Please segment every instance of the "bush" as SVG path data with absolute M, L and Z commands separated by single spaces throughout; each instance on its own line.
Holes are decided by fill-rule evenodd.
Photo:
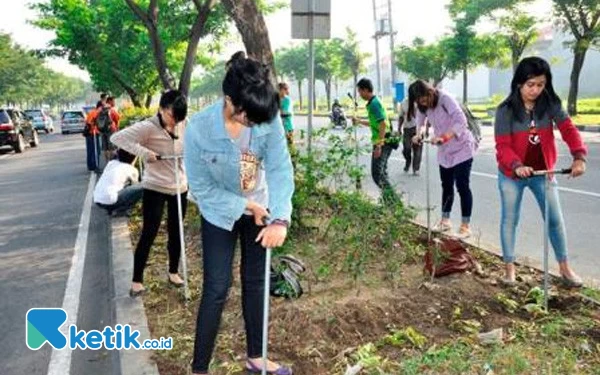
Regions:
M 154 116 L 157 112 L 157 108 L 150 108 L 124 107 L 121 112 L 121 118 L 120 127 L 121 129 L 146 118 Z

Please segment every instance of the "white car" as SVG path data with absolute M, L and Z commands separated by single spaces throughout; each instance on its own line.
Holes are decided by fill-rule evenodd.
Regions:
M 61 133 L 66 134 L 74 132 L 83 133 L 85 126 L 85 120 L 86 116 L 82 110 L 69 110 L 63 112 L 61 118 Z

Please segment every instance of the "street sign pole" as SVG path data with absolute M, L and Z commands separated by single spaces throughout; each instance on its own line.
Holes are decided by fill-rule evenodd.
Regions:
M 331 0 L 292 0 L 292 37 L 295 39 L 308 39 L 309 51 L 308 62 L 308 117 L 307 140 L 307 150 L 310 154 L 312 147 L 313 120 L 314 114 L 314 106 L 316 99 L 314 94 L 315 90 L 315 62 L 314 39 L 330 39 L 330 16 Z
M 312 148 L 313 115 L 314 101 L 315 101 L 314 92 L 315 91 L 314 86 L 314 17 L 315 7 L 314 0 L 310 0 L 310 14 L 308 19 L 309 37 L 309 86 L 308 84 L 309 92 L 308 124 L 307 137 L 307 150 L 310 155 Z

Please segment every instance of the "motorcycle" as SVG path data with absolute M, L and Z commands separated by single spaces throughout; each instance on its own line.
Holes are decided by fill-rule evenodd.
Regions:
M 348 123 L 348 119 L 342 107 L 337 107 L 337 106 L 332 109 L 332 110 L 331 114 L 329 116 L 330 120 L 333 125 L 334 128 L 339 127 L 343 129 L 347 128 Z

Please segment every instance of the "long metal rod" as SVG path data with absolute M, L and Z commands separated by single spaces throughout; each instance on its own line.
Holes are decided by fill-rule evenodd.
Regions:
M 179 233 L 179 237 L 181 253 L 180 261 L 182 267 L 184 283 L 184 292 L 185 304 L 187 305 L 191 298 L 188 283 L 187 261 L 184 234 L 183 216 L 181 196 L 179 169 L 179 161 L 182 161 L 183 155 L 162 155 L 157 158 L 160 160 L 173 160 L 175 168 L 176 189 L 178 214 Z
M 270 301 L 270 270 L 272 251 L 269 247 L 266 251 L 265 270 L 264 275 L 265 278 L 264 283 L 263 316 L 263 321 L 262 344 L 262 375 L 267 375 L 268 361 L 268 329 L 269 323 Z
M 544 306 L 546 313 L 548 310 L 548 304 L 549 274 L 548 276 L 549 270 L 549 217 L 549 201 L 548 197 L 550 189 L 550 182 L 551 176 L 544 176 L 545 181 L 544 208 L 544 274 Z

